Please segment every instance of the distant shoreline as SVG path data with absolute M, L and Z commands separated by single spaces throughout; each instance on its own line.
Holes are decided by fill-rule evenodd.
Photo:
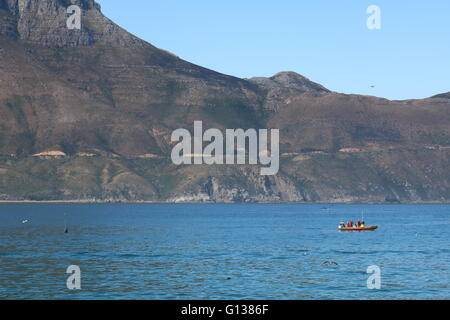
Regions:
M 450 201 L 446 202 L 438 201 L 401 202 L 346 202 L 276 202 L 180 202 L 158 201 L 117 201 L 85 200 L 47 200 L 43 201 L 31 200 L 0 200 L 0 205 L 3 204 L 206 204 L 216 204 L 220 205 L 229 204 L 278 204 L 282 205 L 291 204 L 297 204 L 310 205 L 314 204 L 321 205 L 426 205 L 430 204 L 443 205 L 450 205 Z

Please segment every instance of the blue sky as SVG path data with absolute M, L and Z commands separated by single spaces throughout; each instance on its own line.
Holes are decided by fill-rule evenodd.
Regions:
M 188 61 L 227 74 L 245 78 L 256 76 L 271 76 L 280 71 L 295 71 L 335 91 L 346 93 L 368 94 L 393 99 L 422 98 L 450 91 L 450 0 L 444 0 L 285 0 L 163 0 L 97 0 L 102 6 L 102 10 L 107 16 L 127 30 L 158 47 L 168 50 Z M 378 5 L 381 9 L 381 30 L 369 30 L 365 24 L 369 15 L 365 12 L 370 5 Z

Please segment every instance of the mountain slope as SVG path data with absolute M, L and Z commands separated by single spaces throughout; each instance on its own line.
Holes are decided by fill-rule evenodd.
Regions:
M 450 103 L 444 94 L 422 100 L 394 101 L 372 97 L 335 93 L 294 72 L 282 72 L 270 78 L 238 79 L 191 64 L 130 34 L 103 16 L 99 5 L 91 0 L 66 1 L 62 0 L 0 0 L 0 199 L 134 201 L 329 201 L 335 202 L 450 201 L 449 151 L 450 147 Z M 259 177 L 259 169 L 251 166 L 174 166 L 170 160 L 170 134 L 177 128 L 192 128 L 194 120 L 202 120 L 205 127 L 226 128 L 280 128 L 282 154 L 280 174 L 272 177 Z M 69 30 L 66 26 L 66 8 L 73 2 L 83 9 L 82 30 Z
M 11 113 L 2 117 L 11 127 L 10 118 L 15 118 L 14 130 L 6 130 L 4 140 L 12 143 L 4 143 L 0 151 L 6 154 L 32 154 L 55 146 L 64 147 L 64 151 L 72 154 L 90 148 L 99 148 L 126 156 L 149 153 L 162 154 L 162 143 L 153 132 L 168 131 L 181 125 L 180 120 L 186 118 L 186 125 L 190 125 L 200 109 L 206 106 L 210 107 L 210 123 L 216 126 L 221 112 L 223 98 L 235 103 L 235 109 L 243 106 L 250 116 L 241 120 L 241 125 L 253 125 L 253 113 L 257 112 L 259 105 L 256 86 L 242 80 L 224 75 L 193 65 L 136 38 L 113 24 L 101 15 L 99 8 L 93 1 L 79 1 L 80 5 L 86 10 L 86 17 L 83 21 L 84 28 L 80 31 L 65 29 L 65 7 L 61 5 L 64 1 L 24 1 L 23 6 L 9 5 L 13 9 L 7 17 L 11 20 L 16 19 L 20 41 L 15 41 L 2 36 L 2 86 L 0 98 L 21 111 L 4 111 Z M 42 106 L 33 120 L 33 108 Z M 49 21 L 55 21 L 56 29 L 48 28 Z M 25 126 L 24 120 L 36 125 L 31 128 Z M 33 137 L 33 144 L 26 138 L 20 140 L 20 136 Z M 18 119 L 14 112 L 18 112 L 27 119 Z M 16 132 L 13 136 L 8 136 L 8 132 Z

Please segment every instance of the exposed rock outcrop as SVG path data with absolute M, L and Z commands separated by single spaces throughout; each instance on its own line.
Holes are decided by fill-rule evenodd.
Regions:
M 53 46 L 60 47 L 87 46 L 99 43 L 106 43 L 115 44 L 123 46 L 140 45 L 144 45 L 145 42 L 130 34 L 103 16 L 99 4 L 92 0 L 0 0 L 0 7 L 4 10 L 2 22 L 0 24 L 2 34 L 17 35 L 21 40 L 45 46 Z M 69 30 L 67 27 L 67 20 L 70 15 L 66 10 L 72 5 L 78 5 L 81 9 L 82 17 L 81 30 L 75 29 Z
M 265 89 L 266 93 L 265 104 L 265 108 L 269 110 L 278 110 L 280 106 L 290 102 L 290 98 L 292 95 L 308 93 L 314 95 L 322 95 L 320 94 L 330 93 L 330 91 L 321 85 L 314 82 L 294 72 L 281 72 L 269 78 L 257 77 L 248 80 Z

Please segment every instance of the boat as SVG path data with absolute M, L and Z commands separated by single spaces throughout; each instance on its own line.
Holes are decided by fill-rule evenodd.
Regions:
M 354 226 L 355 227 L 339 227 L 339 231 L 373 231 L 377 229 L 379 227 L 377 226 L 358 227 Z

